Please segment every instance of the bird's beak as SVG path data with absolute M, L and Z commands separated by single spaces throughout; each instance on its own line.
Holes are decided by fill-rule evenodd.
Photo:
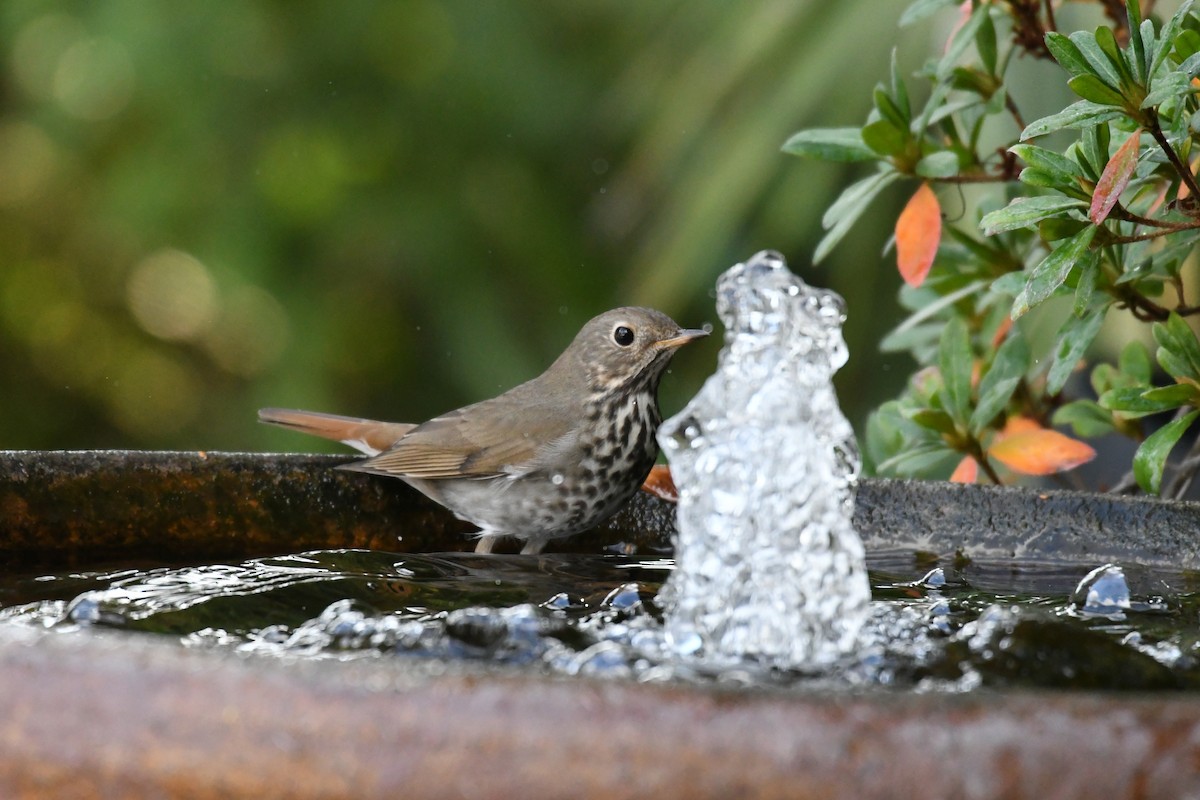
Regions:
M 664 350 L 675 349 L 696 339 L 706 337 L 710 332 L 700 329 L 682 329 L 675 336 L 661 340 L 657 344 L 659 348 Z

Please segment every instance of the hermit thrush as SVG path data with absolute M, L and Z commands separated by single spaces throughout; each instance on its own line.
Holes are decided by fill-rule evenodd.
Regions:
M 639 487 L 657 458 L 655 432 L 661 421 L 657 398 L 658 382 L 678 347 L 706 334 L 704 330 L 685 330 L 659 311 L 633 307 L 614 309 L 590 320 L 556 361 L 539 376 L 492 399 L 461 408 L 418 425 L 383 422 L 310 412 L 276 409 L 261 409 L 259 420 L 343 442 L 373 457 L 340 468 L 399 478 L 480 529 L 477 552 L 490 552 L 497 537 L 508 535 L 525 540 L 522 553 L 538 553 L 549 540 L 585 531 L 612 515 Z

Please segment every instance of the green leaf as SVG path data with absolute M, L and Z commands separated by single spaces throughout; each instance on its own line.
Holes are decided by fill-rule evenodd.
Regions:
M 1052 416 L 1052 423 L 1057 426 L 1069 425 L 1077 436 L 1085 438 L 1098 437 L 1114 431 L 1115 427 L 1111 414 L 1096 403 L 1089 400 L 1077 400 L 1059 407 Z
M 924 408 L 905 412 L 905 417 L 924 428 L 930 429 L 939 433 L 950 434 L 954 433 L 955 427 L 953 419 L 944 410 Z
M 1190 75 L 1180 72 L 1172 71 L 1165 74 L 1156 79 L 1152 89 L 1143 100 L 1140 107 L 1145 108 L 1157 107 L 1167 102 L 1187 95 L 1194 91 Z
M 1159 492 L 1166 461 L 1171 451 L 1185 432 L 1200 414 L 1200 410 L 1190 413 L 1165 425 L 1145 440 L 1135 454 L 1133 462 L 1133 473 L 1140 487 L 1148 493 L 1155 494 Z
M 911 120 L 902 110 L 881 84 L 874 91 L 874 103 L 882 118 L 901 130 L 907 131 Z
M 1186 379 L 1200 382 L 1200 343 L 1191 329 L 1181 316 L 1172 311 L 1166 323 L 1155 323 L 1152 327 L 1153 336 L 1159 346 L 1156 356 L 1160 364 L 1170 375 L 1178 380 Z
M 1004 409 L 1029 367 L 1031 357 L 1029 348 L 1022 335 L 1014 327 L 999 348 L 989 368 L 980 379 L 977 404 L 970 418 L 969 430 L 976 436 Z
M 1009 148 L 1009 152 L 1013 153 L 1030 167 L 1048 174 L 1057 182 L 1073 184 L 1077 178 L 1085 177 L 1082 169 L 1077 163 L 1053 151 L 1030 144 L 1018 144 Z
M 1111 106 L 1099 104 L 1086 100 L 1080 100 L 1057 113 L 1037 120 L 1027 126 L 1021 134 L 1020 139 L 1024 141 L 1062 129 L 1077 129 L 1092 125 L 1104 123 L 1124 116 L 1124 112 Z
M 975 43 L 981 62 L 989 74 L 995 75 L 997 66 L 997 37 L 994 23 L 989 15 L 984 15 L 983 20 L 975 36 Z
M 914 171 L 919 176 L 927 178 L 944 178 L 957 175 L 959 171 L 959 162 L 958 157 L 955 153 L 947 151 L 939 151 L 924 157 L 917 164 Z
M 1178 383 L 1146 390 L 1141 397 L 1146 401 L 1163 405 L 1167 408 L 1175 408 L 1194 403 L 1200 395 L 1200 389 L 1189 383 Z
M 1174 41 L 1180 30 L 1184 19 L 1191 9 L 1193 0 L 1186 0 L 1159 33 L 1157 47 L 1148 74 L 1150 80 L 1154 81 L 1159 68 L 1167 57 L 1172 49 Z
M 944 329 L 939 346 L 938 364 L 943 383 L 942 389 L 939 393 L 944 408 L 957 423 L 965 428 L 969 418 L 971 379 L 973 361 L 968 332 L 964 321 L 958 317 L 952 317 Z
M 1084 131 L 1080 141 L 1080 148 L 1083 155 L 1091 169 L 1089 177 L 1096 181 L 1109 161 L 1110 128 L 1107 124 L 1088 126 Z
M 1148 384 L 1151 378 L 1152 366 L 1146 347 L 1139 341 L 1134 340 L 1129 342 L 1123 349 L 1118 359 L 1118 367 L 1121 373 L 1141 384 Z
M 840 241 L 879 193 L 885 188 L 901 176 L 894 169 L 887 169 L 853 184 L 845 189 L 839 197 L 827 210 L 822 219 L 822 224 L 828 231 L 815 250 L 813 259 L 816 264 Z
M 1016 319 L 1051 296 L 1054 292 L 1066 279 L 1071 270 L 1083 257 L 1089 253 L 1088 248 L 1098 229 L 1094 226 L 1089 225 L 1051 251 L 1030 273 L 1027 283 L 1014 301 L 1012 316 Z
M 892 48 L 890 69 L 892 96 L 906 124 L 911 122 L 911 107 L 908 92 L 900 73 L 897 56 L 898 48 Z
M 990 212 L 983 217 L 980 224 L 987 236 L 1020 228 L 1028 227 L 1041 220 L 1085 207 L 1085 203 L 1078 199 L 1048 195 L 1029 197 L 1019 197 L 1004 208 Z
M 1095 72 L 1087 62 L 1079 48 L 1066 36 L 1060 33 L 1052 31 L 1046 34 L 1045 43 L 1055 59 L 1071 76 L 1088 75 L 1094 75 Z
M 1081 264 L 1080 274 L 1076 288 L 1073 312 L 1075 317 L 1082 318 L 1088 313 L 1100 275 L 1098 259 L 1086 259 Z
M 1140 28 L 1142 22 L 1140 6 L 1138 0 L 1126 0 L 1126 7 L 1132 54 L 1134 76 L 1138 81 L 1145 82 L 1149 65 Z
M 905 9 L 900 18 L 898 26 L 905 27 L 928 17 L 943 9 L 957 5 L 957 0 L 917 0 Z
M 1098 333 L 1106 315 L 1107 305 L 1083 317 L 1071 316 L 1062 327 L 1060 336 L 1055 346 L 1054 359 L 1047 376 L 1046 394 L 1055 395 L 1060 392 Z
M 1099 404 L 1111 411 L 1118 411 L 1125 416 L 1135 417 L 1150 414 L 1161 414 L 1165 411 L 1180 407 L 1178 403 L 1174 402 L 1174 398 L 1146 397 L 1147 390 L 1145 386 L 1118 386 L 1117 389 L 1111 389 L 1099 396 Z
M 1121 93 L 1109 86 L 1102 80 L 1092 75 L 1079 75 L 1068 80 L 1068 86 L 1079 96 L 1086 100 L 1105 105 L 1123 107 L 1125 103 L 1125 98 Z
M 868 124 L 861 129 L 861 136 L 865 144 L 877 154 L 885 156 L 898 156 L 903 154 L 907 148 L 911 137 L 907 127 L 898 127 L 887 119 L 879 119 Z
M 992 283 L 990 288 L 992 292 L 1003 295 L 1015 298 L 1023 289 L 1027 281 L 1028 277 L 1025 272 L 1009 272 L 995 279 Z
M 961 455 L 952 450 L 942 441 L 921 444 L 911 447 L 875 466 L 877 473 L 883 475 L 918 475 L 931 468 L 942 464 L 952 458 L 961 458 Z
M 800 131 L 789 138 L 782 147 L 783 152 L 799 156 L 837 162 L 855 162 L 875 159 L 878 155 L 863 142 L 860 128 L 825 128 Z
M 1126 59 L 1117 42 L 1114 33 L 1111 28 L 1102 26 L 1097 28 L 1095 32 L 1095 37 L 1097 44 L 1117 73 L 1120 79 L 1118 85 L 1122 87 L 1131 87 L 1136 83 Z
M 1069 35 L 1070 40 L 1078 47 L 1086 61 L 1093 69 L 1093 74 L 1111 87 L 1118 87 L 1121 83 L 1120 76 L 1096 40 L 1096 35 L 1082 31 L 1075 31 Z M 1104 27 L 1097 30 L 1108 30 Z
M 1046 219 L 1038 223 L 1038 233 L 1044 242 L 1055 242 L 1069 238 L 1079 233 L 1086 227 L 1090 226 L 1089 222 L 1069 218 L 1055 217 Z
M 942 58 L 939 62 L 936 71 L 936 77 L 939 83 L 949 78 L 956 63 L 970 44 L 974 41 L 976 34 L 987 16 L 989 9 L 987 5 L 981 3 L 974 11 L 971 16 L 953 36 Z

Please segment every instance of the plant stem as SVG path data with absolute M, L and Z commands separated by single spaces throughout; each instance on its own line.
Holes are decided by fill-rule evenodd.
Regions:
M 1165 136 L 1159 123 L 1157 112 L 1152 108 L 1147 110 L 1146 115 L 1149 131 L 1180 176 L 1193 197 L 1200 197 L 1200 189 L 1190 169 L 1180 158 Z

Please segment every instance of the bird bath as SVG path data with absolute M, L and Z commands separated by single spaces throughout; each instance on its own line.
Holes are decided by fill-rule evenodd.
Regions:
M 345 458 L 207 453 L 0 453 L 0 711 L 7 748 L 0 750 L 0 795 L 414 796 L 887 797 L 916 793 L 946 797 L 1127 795 L 1182 796 L 1200 782 L 1200 573 L 1196 572 L 1200 507 L 1187 503 L 887 481 L 863 481 L 851 506 L 858 471 L 844 419 L 821 413 L 815 437 L 788 427 L 764 440 L 813 452 L 834 481 L 821 489 L 819 528 L 766 526 L 817 550 L 758 559 L 740 587 L 707 580 L 688 586 L 689 558 L 672 550 L 676 508 L 650 496 L 638 497 L 609 523 L 538 556 L 473 553 L 463 525 L 409 487 L 329 469 Z M 681 549 L 697 530 L 719 554 L 732 552 L 729 504 L 707 502 L 727 485 L 683 484 Z M 664 433 L 675 453 L 722 446 L 727 429 L 692 403 Z M 771 605 L 794 586 L 826 616 L 789 618 L 800 604 L 785 604 L 783 619 L 817 638 L 790 648 Z M 786 479 L 768 451 L 729 465 L 771 505 L 773 475 Z M 759 529 L 732 560 L 749 564 L 765 545 Z M 748 406 L 791 397 L 765 380 Z M 720 398 L 737 389 L 738 378 L 705 386 Z M 752 342 L 751 361 L 780 376 Z M 765 590 L 764 573 L 785 583 Z M 839 507 L 854 518 L 829 521 Z
M 862 657 L 854 668 L 830 674 L 674 671 L 628 659 L 631 629 L 654 614 L 655 587 L 669 574 L 674 507 L 648 495 L 637 498 L 609 526 L 570 541 L 573 551 L 537 556 L 476 556 L 460 524 L 411 490 L 329 469 L 340 457 L 197 453 L 0 453 L 0 551 L 7 569 L 0 587 L 0 710 L 8 744 L 0 752 L 0 797 L 75 795 L 102 777 L 115 794 L 211 793 L 265 796 L 448 796 L 479 775 L 496 796 L 561 796 L 564 774 L 574 780 L 572 796 L 891 796 L 914 791 L 939 796 L 1074 796 L 1103 785 L 1122 795 L 1143 786 L 1147 796 L 1181 796 L 1200 779 L 1200 700 L 1195 694 L 1198 505 L 1059 492 L 868 480 L 860 486 L 854 522 L 866 545 L 873 598 Z M 1071 598 L 1088 572 L 1109 562 L 1123 564 L 1129 607 Z

